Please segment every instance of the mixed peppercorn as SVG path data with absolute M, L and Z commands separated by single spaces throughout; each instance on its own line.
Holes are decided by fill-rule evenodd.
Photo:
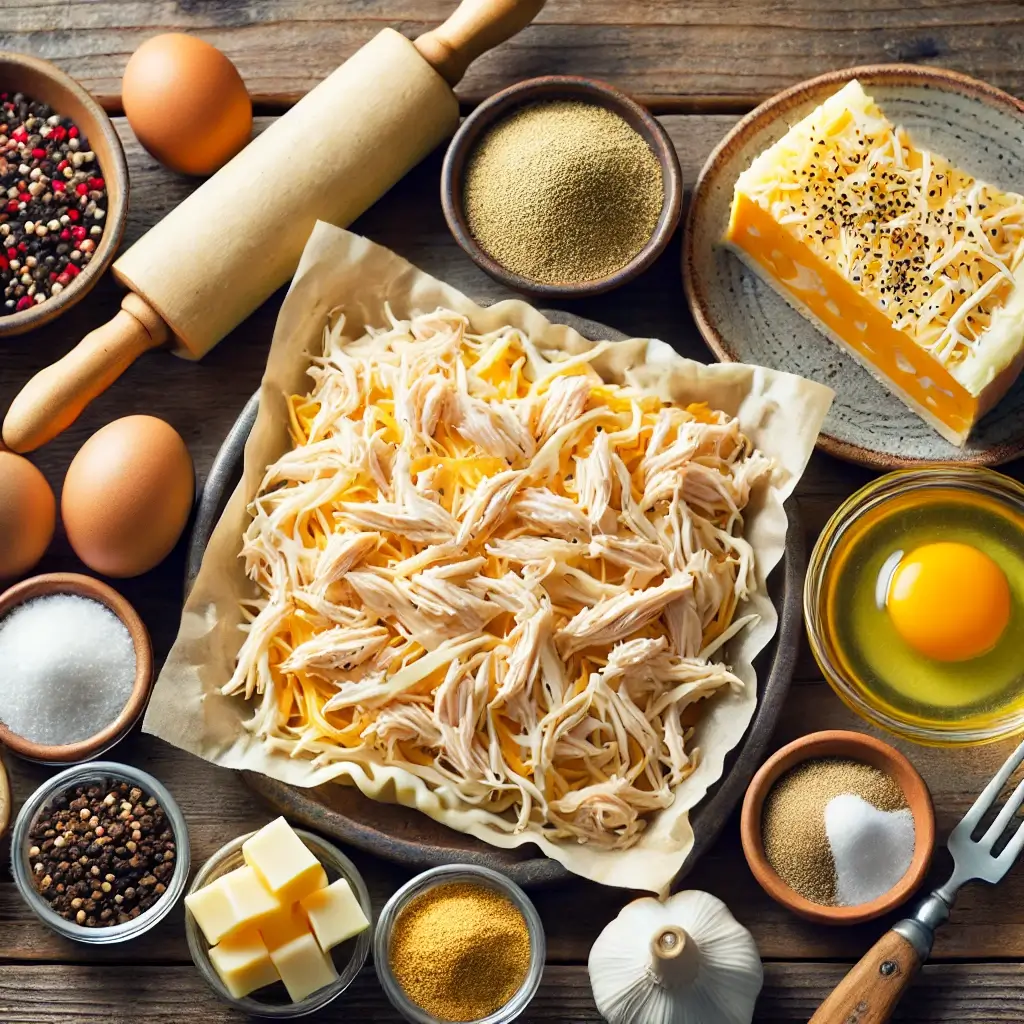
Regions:
M 107 189 L 94 154 L 77 126 L 47 106 L 20 93 L 0 92 L 0 316 L 22 311 L 59 294 L 93 258 L 102 233 L 107 210 Z
M 127 782 L 113 781 L 106 785 L 84 784 L 71 788 L 44 807 L 29 831 L 28 857 L 36 890 L 62 918 L 85 927 L 106 927 L 131 921 L 152 907 L 163 896 L 173 874 L 176 860 L 175 835 L 164 811 L 155 798 Z

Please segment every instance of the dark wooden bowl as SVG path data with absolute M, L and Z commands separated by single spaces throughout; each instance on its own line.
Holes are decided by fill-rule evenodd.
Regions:
M 918 772 L 904 755 L 888 744 L 869 735 L 849 731 L 835 730 L 808 734 L 783 747 L 764 763 L 751 782 L 744 799 L 741 815 L 741 841 L 748 864 L 759 884 L 775 901 L 803 918 L 822 924 L 839 925 L 859 924 L 884 915 L 906 901 L 921 884 L 930 866 L 935 840 L 934 810 L 929 790 Z M 825 906 L 807 899 L 796 892 L 777 874 L 768 861 L 762 839 L 762 812 L 765 799 L 778 779 L 792 768 L 806 761 L 819 758 L 845 758 L 872 765 L 892 777 L 901 789 L 914 818 L 915 848 L 909 869 L 895 886 L 876 900 L 856 906 Z
M 52 573 L 29 578 L 13 586 L 0 595 L 0 620 L 17 606 L 35 598 L 60 594 L 70 594 L 97 600 L 115 614 L 129 632 L 136 653 L 136 674 L 131 695 L 118 717 L 100 732 L 79 742 L 63 745 L 45 745 L 31 741 L 13 732 L 0 720 L 0 743 L 22 758 L 48 764 L 70 764 L 94 759 L 119 741 L 131 728 L 141 715 L 147 703 L 153 679 L 153 655 L 149 634 L 139 615 L 128 601 L 110 586 L 91 577 L 70 573 Z
M 0 50 L 0 92 L 22 92 L 29 97 L 46 103 L 62 116 L 72 119 L 87 139 L 90 148 L 96 155 L 108 192 L 108 204 L 103 233 L 91 260 L 59 295 L 23 311 L 0 316 L 0 338 L 21 334 L 51 321 L 73 306 L 90 291 L 114 259 L 127 220 L 129 185 L 127 164 L 121 142 L 111 121 L 97 101 L 81 86 L 55 66 L 43 60 Z
M 464 121 L 449 145 L 442 168 L 441 201 L 448 225 L 459 245 L 484 271 L 506 286 L 529 295 L 546 298 L 569 299 L 602 293 L 622 285 L 647 269 L 665 248 L 679 222 L 683 189 L 682 176 L 675 148 L 664 129 L 646 109 L 612 86 L 596 80 L 572 76 L 547 76 L 523 81 L 499 92 L 476 108 Z M 553 100 L 575 100 L 605 107 L 622 117 L 650 146 L 661 164 L 664 192 L 662 211 L 652 235 L 642 250 L 627 264 L 608 276 L 581 283 L 554 284 L 538 282 L 511 272 L 496 261 L 477 243 L 470 232 L 463 204 L 464 173 L 467 161 L 482 135 L 495 123 L 506 118 L 517 108 L 538 102 Z

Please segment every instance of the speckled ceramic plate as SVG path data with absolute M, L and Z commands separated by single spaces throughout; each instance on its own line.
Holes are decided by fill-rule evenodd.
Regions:
M 995 465 L 1024 454 L 1024 378 L 1018 381 L 1004 399 L 980 422 L 963 450 L 949 444 L 783 300 L 719 243 L 726 229 L 735 182 L 753 158 L 784 135 L 788 128 L 855 76 L 893 122 L 904 125 L 915 140 L 982 179 L 1009 190 L 1024 191 L 1024 104 L 986 84 L 945 70 L 908 65 L 876 65 L 832 72 L 788 89 L 744 117 L 711 154 L 696 185 L 689 208 L 683 250 L 684 283 L 691 311 L 707 343 L 721 360 L 753 363 L 793 372 L 831 386 L 837 394 L 819 437 L 819 446 L 837 456 L 880 469 L 934 461 Z
M 408 808 L 369 800 L 354 787 L 330 784 L 310 789 L 298 788 L 248 771 L 242 774 L 247 785 L 290 820 L 391 860 L 420 869 L 458 861 L 483 865 L 503 872 L 519 884 L 530 887 L 556 883 L 569 877 L 565 867 L 543 856 L 533 844 L 506 851 L 456 831 Z M 762 759 L 780 713 L 793 673 L 802 625 L 802 584 L 806 568 L 803 533 L 795 498 L 786 504 L 789 521 L 785 557 L 768 578 L 768 589 L 780 616 L 776 636 L 755 662 L 758 691 L 757 710 L 743 738 L 727 759 L 724 773 L 690 814 L 695 844 L 676 880 L 676 885 L 712 845 L 739 802 Z M 258 413 L 258 393 L 246 404 L 219 451 L 205 483 L 190 538 L 186 564 L 186 592 L 196 579 L 208 541 L 229 497 L 240 479 L 245 443 Z M 625 339 L 626 334 L 570 314 L 543 310 L 549 320 L 571 326 L 587 338 Z

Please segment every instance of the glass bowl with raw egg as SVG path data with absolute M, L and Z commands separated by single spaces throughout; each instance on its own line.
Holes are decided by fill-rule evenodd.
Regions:
M 918 743 L 949 746 L 991 742 L 1024 731 L 1024 523 L 1024 486 L 1007 476 L 985 469 L 935 466 L 895 472 L 876 479 L 849 498 L 828 521 L 812 552 L 804 590 L 804 609 L 811 649 L 828 682 L 851 709 L 876 725 Z

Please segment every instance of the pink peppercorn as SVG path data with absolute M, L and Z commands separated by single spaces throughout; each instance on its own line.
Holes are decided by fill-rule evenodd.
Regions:
M 28 295 L 22 297 L 17 301 L 16 308 L 17 311 L 22 311 L 34 305 L 33 299 Z

